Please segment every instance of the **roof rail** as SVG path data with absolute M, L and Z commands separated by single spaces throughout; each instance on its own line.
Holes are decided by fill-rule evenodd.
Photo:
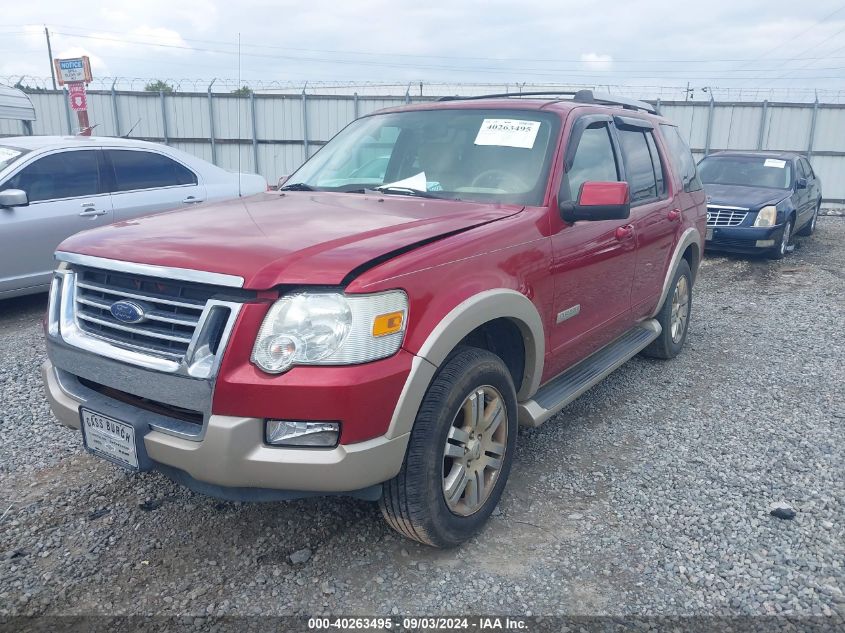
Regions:
M 612 95 L 603 93 L 595 93 L 591 90 L 580 90 L 573 96 L 573 100 L 582 103 L 592 103 L 604 105 L 617 105 L 630 110 L 642 110 L 652 114 L 657 114 L 656 109 L 646 102 L 637 100 L 620 97 L 616 97 Z
M 570 96 L 575 102 L 605 105 L 617 105 L 630 110 L 642 110 L 652 114 L 657 114 L 656 109 L 646 102 L 637 100 L 624 98 L 602 93 L 595 93 L 590 89 L 575 91 L 546 91 L 488 94 L 463 97 L 459 96 L 445 96 L 438 99 L 438 101 L 473 100 L 479 100 L 496 98 L 551 96 Z
M 536 96 L 573 96 L 577 94 L 575 91 L 539 91 L 535 92 L 511 92 L 470 96 L 465 97 L 461 96 L 448 96 L 440 97 L 437 101 L 472 100 L 477 100 L 495 98 L 515 97 Z

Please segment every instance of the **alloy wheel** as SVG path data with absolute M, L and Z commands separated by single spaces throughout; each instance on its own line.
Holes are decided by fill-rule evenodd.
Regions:
M 785 255 L 787 252 L 789 243 L 791 236 L 791 229 L 792 227 L 791 222 L 787 222 L 784 229 L 779 249 L 781 255 Z
M 678 345 L 684 334 L 689 313 L 689 304 L 690 296 L 688 280 L 686 276 L 679 277 L 675 287 L 672 300 L 671 315 L 671 334 L 673 342 Z
M 443 493 L 448 508 L 453 513 L 462 516 L 469 516 L 481 509 L 493 490 L 503 465 L 507 443 L 508 415 L 504 398 L 496 388 L 487 385 L 478 388 L 468 395 L 459 409 L 448 432 L 443 459 Z

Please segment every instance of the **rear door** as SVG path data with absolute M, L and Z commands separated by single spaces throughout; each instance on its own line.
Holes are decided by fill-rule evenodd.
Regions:
M 206 200 L 205 189 L 196 173 L 185 165 L 163 154 L 151 150 L 131 148 L 132 149 L 105 149 L 106 158 L 110 166 L 112 201 L 117 222 L 162 211 L 190 207 Z
M 631 294 L 631 308 L 634 319 L 641 319 L 653 313 L 662 290 L 664 274 L 680 225 L 680 208 L 675 204 L 673 187 L 669 181 L 669 172 L 655 142 L 653 126 L 648 120 L 631 117 L 614 116 L 615 131 L 621 150 L 625 176 L 630 188 L 631 210 L 630 222 L 635 229 L 637 251 L 634 277 Z
M 114 221 L 111 200 L 102 183 L 101 172 L 102 151 L 97 148 L 81 148 L 70 150 L 61 150 L 37 157 L 23 165 L 0 185 L 0 189 L 21 189 L 27 193 L 29 205 L 0 209 L 0 292 L 48 284 L 55 265 L 53 254 L 60 242 L 77 232 L 106 225 Z

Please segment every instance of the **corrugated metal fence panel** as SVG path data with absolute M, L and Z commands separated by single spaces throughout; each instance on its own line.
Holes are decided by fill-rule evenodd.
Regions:
M 167 113 L 168 134 L 170 138 L 208 139 L 210 135 L 210 124 L 207 95 L 167 95 L 165 99 L 165 106 Z M 210 157 L 210 146 L 208 153 Z
M 297 97 L 265 96 L 256 96 L 255 100 L 256 114 L 256 124 L 258 132 L 258 138 L 264 140 L 303 140 L 301 99 Z
M 741 149 L 756 148 L 761 120 L 759 106 L 715 106 L 713 116 L 713 129 L 710 147 L 722 149 Z
M 815 137 L 813 147 L 814 151 L 841 151 L 845 150 L 845 107 L 833 108 L 820 106 L 818 111 L 815 132 Z
M 694 104 L 669 104 L 661 106 L 661 115 L 678 125 L 682 135 L 689 145 L 694 148 L 704 148 L 706 144 L 706 132 L 708 113 L 709 109 L 708 105 Z
M 239 158 L 242 171 L 255 171 L 254 157 L 257 152 L 259 172 L 272 183 L 295 170 L 305 158 L 301 95 L 260 94 L 254 96 L 257 147 L 253 149 L 251 99 L 215 93 L 213 99 L 217 163 L 226 169 L 237 169 Z M 89 120 L 98 126 L 94 133 L 103 136 L 124 134 L 140 120 L 132 133 L 133 137 L 165 139 L 164 118 L 167 122 L 166 135 L 172 145 L 210 161 L 212 157 L 210 137 L 209 98 L 205 93 L 178 93 L 166 95 L 164 117 L 159 92 L 116 92 L 120 130 L 116 124 L 114 113 L 115 102 L 110 91 L 89 92 Z M 339 95 L 306 95 L 308 138 L 310 155 L 353 119 L 356 110 L 362 116 L 380 109 L 405 105 L 405 96 Z M 823 179 L 825 198 L 845 200 L 845 106 L 819 105 L 817 114 L 812 163 Z M 710 149 L 756 149 L 763 112 L 763 103 L 716 103 L 713 108 Z M 814 105 L 771 103 L 766 108 L 762 148 L 807 152 Z M 710 103 L 698 102 L 665 102 L 661 104 L 661 114 L 676 123 L 699 160 L 706 146 Z M 37 116 L 32 128 L 35 134 L 65 135 L 78 127 L 76 113 L 70 113 L 71 127 L 69 131 L 66 94 L 62 91 L 30 93 Z M 20 121 L 2 120 L 0 124 L 0 136 L 24 134 Z M 241 144 L 226 142 L 237 139 L 239 122 Z
M 310 140 L 326 141 L 331 139 L 337 132 L 354 119 L 354 99 L 350 98 L 341 99 L 320 97 L 322 98 L 307 98 L 308 131 Z
M 261 172 L 271 185 L 275 185 L 281 176 L 290 174 L 304 162 L 304 149 L 303 145 L 287 144 L 259 144 L 258 149 L 259 163 L 261 167 Z
M 214 113 L 215 137 L 222 139 L 251 138 L 251 127 L 250 102 L 248 98 L 227 96 L 219 97 L 213 98 Z
M 812 105 L 801 107 L 768 106 L 766 130 L 764 136 L 762 149 L 807 152 L 812 116 Z

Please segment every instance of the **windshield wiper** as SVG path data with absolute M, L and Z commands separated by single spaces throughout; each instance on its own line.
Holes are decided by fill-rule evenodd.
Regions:
M 438 198 L 440 197 L 427 192 L 415 189 L 405 187 L 387 186 L 373 187 L 373 190 L 383 193 L 388 193 L 427 198 Z
M 298 182 L 299 183 L 294 183 L 280 187 L 279 191 L 317 191 L 312 187 L 304 183 Z

